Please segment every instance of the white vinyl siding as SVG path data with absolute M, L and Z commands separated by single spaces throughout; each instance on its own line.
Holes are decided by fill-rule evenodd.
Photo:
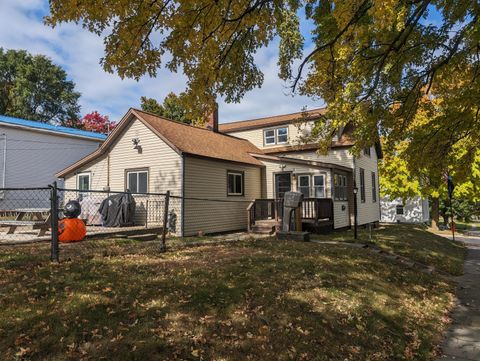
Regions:
M 108 153 L 84 166 L 66 177 L 67 188 L 76 188 L 75 180 L 76 173 L 91 172 L 91 190 L 104 190 L 109 185 L 111 192 L 123 192 L 127 189 L 128 183 L 126 172 L 130 170 L 148 169 L 148 191 L 152 193 L 164 193 L 169 189 L 172 196 L 182 196 L 182 157 L 163 141 L 140 121 L 133 118 L 130 123 L 111 146 Z M 159 215 L 163 206 L 158 197 L 153 196 L 149 198 L 138 194 L 136 198 L 136 207 L 135 224 L 141 224 L 145 223 L 145 208 Z M 181 203 L 178 199 L 173 198 L 169 210 L 176 215 L 176 234 L 180 235 L 182 218 Z M 132 141 L 135 137 L 140 140 L 141 152 L 134 148 Z M 101 197 L 99 192 L 96 197 Z
M 403 200 L 400 198 L 392 199 L 388 196 L 380 198 L 381 208 L 381 221 L 393 223 L 399 222 L 404 223 L 420 223 L 429 221 L 430 216 L 429 213 L 429 207 L 428 200 L 423 199 L 419 196 L 414 197 Z M 399 214 L 401 209 L 403 214 Z
M 64 182 L 56 178 L 55 173 L 69 166 L 98 148 L 102 141 L 65 135 L 61 135 L 28 128 L 9 126 L 0 123 L 0 188 L 4 184 L 6 188 L 17 187 L 46 187 L 56 181 L 59 187 L 64 187 Z M 43 196 L 49 191 L 39 191 L 34 200 L 23 199 L 21 200 L 12 198 L 19 198 L 12 192 L 5 192 L 0 195 L 0 209 L 8 209 L 38 207 L 50 207 L 48 196 Z M 76 179 L 73 177 L 73 187 L 76 188 Z
M 172 195 L 181 196 L 182 164 L 182 157 L 163 141 L 140 121 L 135 119 L 126 128 L 111 147 L 109 152 L 110 174 L 110 190 L 123 192 L 127 188 L 125 172 L 131 170 L 146 168 L 149 170 L 149 192 L 156 193 L 164 193 L 169 189 Z M 92 175 L 91 182 L 92 186 L 92 190 L 103 190 L 108 184 L 108 166 L 107 153 L 100 158 L 93 161 L 79 169 L 75 172 L 76 174 L 89 171 Z M 139 138 L 143 151 L 139 152 L 133 148 L 132 139 Z M 70 179 L 74 174 L 66 176 L 66 183 L 71 185 Z
M 5 182 L 6 187 L 44 187 L 56 180 L 55 174 L 59 171 L 69 166 L 97 149 L 102 142 L 101 140 L 94 140 L 65 136 L 24 128 L 20 128 L 5 126 L 0 124 L 0 145 L 1 149 L 0 166 L 1 178 L 3 174 L 3 151 L 5 143 L 5 137 L 1 134 L 6 134 L 6 146 L 7 144 L 5 171 L 6 175 Z
M 298 125 L 294 124 L 289 124 L 246 130 L 229 132 L 228 134 L 248 140 L 256 146 L 260 148 L 264 148 L 266 147 L 271 148 L 275 146 L 281 146 L 299 144 L 302 138 L 309 134 L 312 126 L 314 122 L 309 122 L 305 124 Z M 275 143 L 270 141 L 266 143 L 265 132 L 278 129 L 280 128 L 288 128 L 287 133 L 286 142 L 282 142 L 285 140 L 285 134 L 280 134 L 280 142 Z M 269 136 L 274 138 L 278 136 L 276 133 L 269 133 Z

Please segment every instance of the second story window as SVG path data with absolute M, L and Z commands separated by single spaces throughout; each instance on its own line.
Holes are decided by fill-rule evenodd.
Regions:
M 278 128 L 276 129 L 277 135 L 277 144 L 282 144 L 287 143 L 288 139 L 288 128 L 286 127 L 282 127 L 284 128 Z
M 288 141 L 288 127 L 280 127 L 280 128 L 264 130 L 264 145 L 286 144 Z
M 267 145 L 272 145 L 276 144 L 275 130 L 265 130 L 264 133 L 264 144 Z
M 363 153 L 364 151 L 364 155 L 366 155 L 370 157 L 371 155 L 371 149 L 370 147 L 366 147 L 365 149 L 364 147 Z

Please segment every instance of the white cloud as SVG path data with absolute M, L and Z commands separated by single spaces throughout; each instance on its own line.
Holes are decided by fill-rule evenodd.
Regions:
M 180 92 L 185 88 L 185 78 L 183 74 L 174 74 L 164 69 L 160 70 L 156 78 L 143 77 L 139 82 L 130 79 L 122 80 L 117 75 L 104 72 L 99 62 L 103 54 L 103 40 L 79 26 L 71 23 L 52 28 L 44 25 L 41 18 L 48 10 L 48 0 L 1 0 L 0 5 L 0 47 L 11 49 L 23 49 L 36 54 L 44 54 L 52 58 L 54 62 L 62 66 L 82 94 L 81 100 L 82 114 L 95 110 L 108 115 L 114 120 L 118 120 L 131 107 L 139 107 L 139 97 L 143 95 L 161 100 L 171 91 Z M 225 122 L 299 111 L 304 105 L 310 108 L 324 105 L 320 102 L 303 97 L 289 95 L 284 83 L 277 76 L 277 53 L 275 47 L 260 50 L 255 59 L 266 77 L 262 88 L 249 92 L 239 104 L 226 104 L 220 100 L 220 121 Z

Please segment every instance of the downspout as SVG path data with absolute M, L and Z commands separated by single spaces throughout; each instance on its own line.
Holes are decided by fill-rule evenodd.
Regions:
M 185 153 L 182 153 L 182 172 L 181 193 L 181 237 L 184 237 L 185 233 L 184 231 L 185 227 L 185 170 L 186 164 L 185 159 L 186 161 Z
M 4 132 L 3 134 L 4 140 L 3 159 L 2 179 L 2 188 L 5 188 L 6 186 L 6 165 L 7 141 L 7 136 Z

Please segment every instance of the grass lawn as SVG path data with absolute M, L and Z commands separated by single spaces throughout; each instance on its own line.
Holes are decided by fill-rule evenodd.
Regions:
M 466 250 L 462 243 L 452 241 L 428 231 L 426 227 L 422 225 L 400 224 L 393 224 L 391 225 L 382 225 L 376 229 L 372 229 L 372 235 L 371 240 L 368 230 L 359 228 L 358 239 L 359 242 L 372 243 L 383 249 L 412 259 L 430 266 L 434 266 L 438 269 L 452 275 L 461 275 L 463 272 L 463 265 Z M 336 232 L 324 235 L 314 235 L 312 239 L 342 241 L 353 242 L 353 232 L 349 230 Z
M 479 229 L 480 227 L 480 223 L 478 222 L 467 222 L 459 221 L 455 220 L 456 228 L 459 230 L 466 230 Z
M 160 254 L 146 251 L 141 244 L 103 241 L 95 247 L 77 244 L 67 246 L 73 259 L 56 264 L 48 263 L 48 245 L 0 248 L 0 352 L 3 360 L 24 359 L 187 360 L 434 360 L 440 335 L 448 320 L 447 313 L 452 306 L 453 287 L 442 278 L 406 269 L 367 250 L 338 245 L 260 240 L 221 245 L 208 245 Z

